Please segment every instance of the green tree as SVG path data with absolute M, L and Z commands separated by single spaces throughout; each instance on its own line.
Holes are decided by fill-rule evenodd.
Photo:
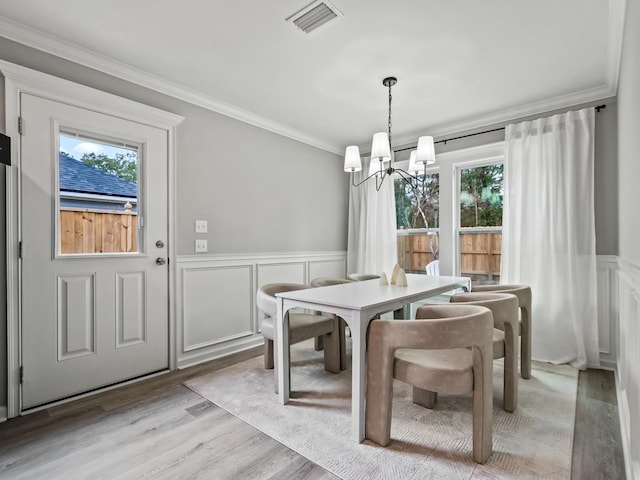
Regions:
M 502 226 L 503 188 L 503 164 L 496 164 L 462 170 L 460 178 L 460 226 L 465 227 L 488 226 Z
M 80 160 L 89 165 L 105 172 L 119 177 L 130 182 L 137 183 L 137 154 L 132 152 L 127 154 L 116 153 L 114 159 L 104 154 L 97 155 L 94 153 L 84 154 Z
M 424 182 L 409 184 L 400 178 L 395 179 L 396 216 L 398 228 L 438 228 L 439 202 L 439 174 L 428 174 L 425 178 Z
M 439 174 L 429 174 L 424 178 L 424 182 L 416 182 L 408 183 L 400 178 L 396 178 L 394 183 L 396 203 L 396 210 L 397 228 L 406 228 L 410 229 L 423 228 L 427 229 L 432 228 L 438 228 L 439 206 Z M 430 235 L 429 237 L 430 249 L 434 259 L 438 259 L 438 249 Z

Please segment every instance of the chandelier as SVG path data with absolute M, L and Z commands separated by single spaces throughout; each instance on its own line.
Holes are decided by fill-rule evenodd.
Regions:
M 382 82 L 384 86 L 388 88 L 388 132 L 378 132 L 373 135 L 368 176 L 358 183 L 355 182 L 354 173 L 363 170 L 358 146 L 346 146 L 344 165 L 344 171 L 350 173 L 353 187 L 357 187 L 375 177 L 376 190 L 379 191 L 385 178 L 395 173 L 412 187 L 416 188 L 417 183 L 424 181 L 424 176 L 420 179 L 419 174 L 426 175 L 426 166 L 435 163 L 435 156 L 433 136 L 422 136 L 418 138 L 417 149 L 410 152 L 410 157 L 408 171 L 394 167 L 394 157 L 391 145 L 392 137 L 391 133 L 392 123 L 391 117 L 392 109 L 392 96 L 391 89 L 397 82 L 397 77 L 385 77 Z

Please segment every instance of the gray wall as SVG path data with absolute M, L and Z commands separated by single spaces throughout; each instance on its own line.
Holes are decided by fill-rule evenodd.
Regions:
M 640 43 L 640 3 L 631 1 L 627 3 L 626 19 L 619 87 L 619 197 L 619 229 L 620 257 L 624 260 L 633 263 L 636 267 L 640 266 L 640 203 L 639 199 L 640 179 L 640 60 L 637 47 Z
M 209 253 L 235 253 L 305 251 L 345 251 L 347 242 L 348 176 L 342 171 L 342 158 L 338 156 L 155 92 L 66 61 L 10 41 L 0 38 L 0 59 L 8 61 L 163 109 L 184 116 L 186 120 L 178 127 L 177 144 L 177 254 L 194 254 L 194 222 L 196 218 L 209 221 L 209 234 L 197 236 L 208 239 Z M 6 308 L 0 314 L 0 405 L 6 405 Z M 4 172 L 1 172 L 2 203 L 0 243 L 0 271 L 4 272 Z M 5 274 L 0 282 L 0 307 L 6 304 Z M 4 108 L 0 104 L 0 118 L 4 119 Z

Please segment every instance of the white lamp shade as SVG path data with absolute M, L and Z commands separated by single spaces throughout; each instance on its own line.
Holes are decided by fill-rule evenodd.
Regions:
M 391 158 L 390 146 L 388 136 L 386 132 L 378 132 L 373 135 L 371 154 L 371 160 L 380 160 L 384 162 L 389 162 Z
M 381 176 L 385 168 L 383 162 L 372 158 L 370 162 L 369 171 L 368 175 L 370 176 L 375 174 L 377 176 Z
M 422 167 L 422 165 L 418 165 L 416 162 L 417 151 L 413 150 L 410 154 L 408 172 L 413 175 L 417 175 L 421 173 Z
M 350 146 L 346 147 L 344 163 L 344 172 L 357 172 L 362 170 L 361 160 L 358 146 Z
M 424 164 L 429 165 L 434 164 L 436 160 L 435 155 L 434 144 L 432 136 L 423 136 L 418 138 L 418 142 L 416 160 L 416 164 Z

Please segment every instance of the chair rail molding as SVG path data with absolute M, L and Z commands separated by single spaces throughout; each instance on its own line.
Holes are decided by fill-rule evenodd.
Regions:
M 284 282 L 309 284 L 314 277 L 346 277 L 346 251 L 331 252 L 299 252 L 187 255 L 177 257 L 176 301 L 177 311 L 177 367 L 182 368 L 262 345 L 264 341 L 260 331 L 260 318 L 255 302 L 256 290 L 265 283 Z

